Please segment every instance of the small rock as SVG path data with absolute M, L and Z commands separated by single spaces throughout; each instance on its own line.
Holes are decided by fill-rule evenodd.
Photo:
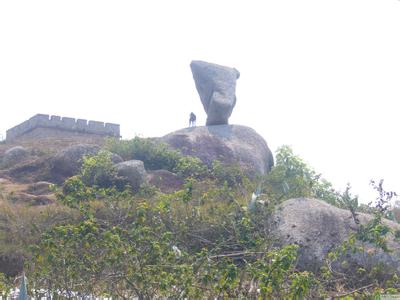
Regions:
M 123 160 L 121 156 L 117 154 L 113 153 L 111 153 L 111 161 L 115 164 L 117 164 L 123 162 Z

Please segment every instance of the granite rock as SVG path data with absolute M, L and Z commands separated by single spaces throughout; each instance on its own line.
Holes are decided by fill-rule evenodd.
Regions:
M 2 165 L 5 167 L 9 167 L 14 165 L 26 159 L 29 155 L 29 154 L 28 150 L 21 146 L 16 146 L 7 150 L 4 154 L 2 161 Z
M 258 175 L 268 174 L 274 163 L 272 154 L 265 140 L 255 131 L 251 128 L 239 125 L 217 125 L 215 126 L 201 126 L 182 129 L 171 133 L 161 138 L 161 141 L 166 143 L 173 149 L 179 150 L 183 154 L 197 157 L 210 167 L 214 160 L 217 160 L 224 164 L 232 166 L 238 165 L 243 170 L 245 174 L 252 178 Z
M 192 61 L 190 65 L 195 83 L 198 92 L 205 111 L 207 115 L 206 125 L 219 125 L 228 124 L 228 120 L 236 103 L 236 97 L 235 93 L 236 89 L 236 80 L 239 78 L 240 74 L 236 69 L 202 61 Z
M 115 165 L 118 175 L 126 180 L 132 188 L 133 190 L 137 191 L 140 187 L 141 185 L 147 181 L 147 174 L 145 170 L 143 162 L 139 160 L 131 160 L 127 161 L 121 162 Z

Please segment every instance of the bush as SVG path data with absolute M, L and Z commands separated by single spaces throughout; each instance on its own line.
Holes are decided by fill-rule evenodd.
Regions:
M 149 170 L 154 170 L 163 169 L 173 171 L 182 156 L 179 152 L 169 149 L 167 145 L 150 139 L 136 137 L 130 140 L 120 140 L 110 139 L 107 143 L 107 147 L 110 151 L 119 155 L 125 160 L 130 160 L 134 159 L 143 161 L 145 168 Z
M 101 208 L 98 202 L 89 202 L 79 209 L 81 216 L 80 221 L 50 228 L 44 235 L 40 243 L 33 249 L 34 260 L 29 264 L 30 281 L 37 287 L 43 287 L 69 295 L 72 291 L 87 295 L 102 295 L 132 297 L 143 299 L 166 298 L 176 299 L 189 298 L 289 298 L 293 295 L 309 296 L 312 290 L 311 276 L 296 271 L 295 266 L 297 251 L 297 246 L 290 246 L 279 249 L 272 248 L 268 241 L 264 238 L 265 226 L 264 210 L 260 210 L 260 218 L 252 218 L 243 207 L 247 200 L 241 197 L 234 187 L 221 195 L 219 201 L 215 201 L 214 190 L 219 186 L 211 185 L 206 189 L 192 178 L 191 183 L 186 185 L 184 190 L 168 195 L 159 194 L 151 199 L 142 199 L 132 195 L 115 192 L 104 196 Z
M 264 178 L 262 187 L 263 193 L 267 194 L 272 199 L 278 202 L 292 198 L 305 197 L 318 198 L 336 206 L 340 206 L 338 202 L 340 197 L 338 193 L 333 188 L 331 183 L 324 179 L 310 167 L 299 157 L 294 154 L 292 149 L 288 146 L 283 146 L 277 149 L 276 158 L 276 164 L 268 175 Z
M 176 173 L 183 178 L 191 177 L 196 178 L 203 178 L 207 176 L 208 174 L 208 169 L 207 167 L 199 158 L 190 156 L 184 156 L 180 158 L 179 158 L 176 165 L 173 170 Z
M 225 182 L 229 185 L 228 186 L 232 187 L 239 184 L 240 185 L 245 183 L 248 179 L 242 170 L 238 165 L 229 165 L 223 164 L 219 161 L 215 160 L 212 164 L 211 169 L 211 173 L 212 175 L 219 183 L 224 184 Z

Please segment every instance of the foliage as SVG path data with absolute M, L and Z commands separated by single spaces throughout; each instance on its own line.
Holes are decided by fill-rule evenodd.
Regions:
M 1 300 L 3 296 L 6 299 L 9 293 L 9 292 L 12 288 L 13 287 L 11 278 L 6 276 L 5 274 L 0 272 L 0 298 Z
M 351 212 L 353 220 L 354 220 L 355 224 L 359 224 L 360 223 L 357 212 L 359 209 L 358 196 L 355 196 L 351 195 L 350 191 L 351 187 L 348 183 L 346 189 L 342 194 L 338 193 L 337 203 L 338 207 L 345 209 L 347 209 Z
M 124 140 L 108 139 L 107 147 L 110 151 L 119 155 L 125 160 L 130 160 L 134 159 L 143 161 L 145 168 L 149 170 L 165 169 L 166 170 L 173 171 L 182 155 L 178 151 L 170 150 L 166 144 L 150 139 L 142 138 L 137 136 L 130 140 Z
M 120 191 L 125 190 L 127 184 L 125 180 L 118 176 L 116 168 L 112 161 L 112 154 L 108 151 L 101 150 L 98 154 L 86 156 L 83 159 L 83 163 L 80 172 L 76 175 L 69 178 L 64 182 L 62 192 L 59 191 L 57 194 L 59 201 L 68 206 L 73 207 L 77 207 L 84 202 L 101 197 L 110 190 L 116 189 Z
M 112 153 L 108 151 L 100 150 L 97 155 L 86 156 L 83 158 L 83 162 L 80 174 L 82 181 L 87 185 L 93 186 L 97 186 L 107 188 L 114 186 L 117 176 L 117 171 L 112 161 Z
M 211 169 L 211 173 L 214 178 L 221 184 L 227 183 L 231 187 L 238 185 L 247 185 L 249 182 L 249 180 L 241 168 L 237 165 L 232 165 L 222 164 L 220 161 L 216 160 L 212 163 Z
M 276 164 L 265 178 L 262 187 L 263 191 L 269 198 L 278 202 L 292 198 L 302 197 L 317 198 L 325 201 L 331 204 L 338 206 L 338 194 L 333 188 L 331 183 L 324 179 L 322 179 L 320 174 L 318 174 L 299 157 L 294 154 L 292 149 L 288 146 L 283 146 L 277 149 L 276 158 Z
M 79 221 L 52 227 L 43 235 L 40 243 L 32 247 L 33 259 L 27 266 L 31 281 L 35 287 L 71 296 L 77 291 L 82 295 L 106 295 L 116 297 L 138 297 L 145 300 L 157 297 L 174 298 L 227 298 L 271 297 L 276 298 L 309 295 L 313 289 L 313 279 L 311 274 L 298 272 L 295 268 L 297 247 L 291 246 L 276 250 L 264 237 L 268 229 L 264 221 L 270 211 L 260 210 L 257 215 L 249 214 L 245 208 L 248 200 L 243 197 L 241 189 L 230 188 L 227 184 L 223 190 L 211 180 L 199 181 L 190 177 L 183 190 L 167 195 L 158 193 L 145 200 L 128 192 L 121 192 L 115 189 L 102 189 L 87 186 L 79 176 L 71 179 L 76 189 L 59 197 L 63 201 L 69 197 L 75 206 L 80 216 Z M 94 198 L 92 193 L 101 193 L 101 201 Z M 92 190 L 85 201 L 84 196 L 87 189 Z
M 391 292 L 400 292 L 400 282 L 398 276 L 398 272 L 393 266 L 383 263 L 377 263 L 374 257 L 393 251 L 388 247 L 388 238 L 396 239 L 399 234 L 397 231 L 393 232 L 384 220 L 389 208 L 389 201 L 397 194 L 394 192 L 388 192 L 383 189 L 383 180 L 381 180 L 377 186 L 373 180 L 371 184 L 378 193 L 376 201 L 370 203 L 370 209 L 373 213 L 371 220 L 364 224 L 362 224 L 355 215 L 354 208 L 350 208 L 357 228 L 356 232 L 352 235 L 338 247 L 329 253 L 323 273 L 328 282 L 333 282 L 342 284 L 344 288 L 357 287 L 355 291 L 355 297 L 359 293 L 372 293 L 376 290 Z M 348 203 L 354 205 L 356 201 L 350 201 L 351 197 L 345 193 Z M 358 258 L 349 260 L 349 253 Z M 371 206 L 374 202 L 375 206 Z
M 215 161 L 209 169 L 197 158 L 182 155 L 152 140 L 137 138 L 129 141 L 109 141 L 107 148 L 127 159 L 142 159 L 147 168 L 166 169 L 175 172 L 185 180 L 184 188 L 166 195 L 146 184 L 134 195 L 118 177 L 109 152 L 101 150 L 98 155 L 85 157 L 80 174 L 66 180 L 62 189 L 57 191 L 58 211 L 54 213 L 54 219 L 49 218 L 50 212 L 33 218 L 38 213 L 17 211 L 5 215 L 0 205 L 0 216 L 6 215 L 0 222 L 0 255 L 3 243 L 16 249 L 25 248 L 26 270 L 32 289 L 32 296 L 66 298 L 100 296 L 126 299 L 134 297 L 141 299 L 163 298 L 168 299 L 312 299 L 331 296 L 370 296 L 382 290 L 396 292 L 399 287 L 398 277 L 385 266 L 368 264 L 372 255 L 380 251 L 390 251 L 385 245 L 389 233 L 383 221 L 385 202 L 392 194 L 381 191 L 381 205 L 370 210 L 377 212 L 373 222 L 362 225 L 356 222 L 357 233 L 329 254 L 326 266 L 319 272 L 300 271 L 296 269 L 298 246 L 276 247 L 271 237 L 271 230 L 268 219 L 275 208 L 274 204 L 293 197 L 315 197 L 351 211 L 354 221 L 358 220 L 358 198 L 351 195 L 349 184 L 344 193 L 337 193 L 328 181 L 324 180 L 286 145 L 278 149 L 276 165 L 265 178 L 252 180 L 246 178 L 238 166 L 228 166 Z M 272 201 L 257 204 L 257 210 L 248 209 L 252 191 L 263 193 Z M 348 259 L 348 253 L 359 253 L 363 263 L 358 265 Z M 5 222 L 10 222 L 14 231 L 7 232 Z M 4 281 L 0 273 L 0 290 Z M 25 237 L 26 230 L 33 233 Z
M 0 201 L 0 257 L 2 262 L 7 261 L 11 261 L 10 268 L 2 270 L 8 274 L 14 274 L 20 271 L 24 259 L 29 259 L 31 255 L 29 249 L 30 245 L 38 244 L 42 234 L 57 224 L 62 224 L 66 222 L 73 222 L 77 219 L 77 214 L 66 207 L 54 204 L 46 206 L 28 206 L 12 204 L 5 200 Z
M 164 143 L 150 139 L 136 137 L 130 140 L 118 140 L 112 139 L 108 140 L 107 148 L 111 151 L 118 154 L 126 160 L 136 159 L 143 161 L 146 169 L 153 170 L 164 169 L 175 173 L 184 178 L 190 177 L 197 178 L 203 178 L 210 175 L 208 168 L 199 158 L 191 156 L 184 156 L 178 151 L 172 150 Z
M 173 171 L 183 178 L 191 177 L 196 178 L 200 178 L 204 177 L 208 175 L 208 169 L 207 167 L 199 158 L 190 156 L 181 156 L 177 161 L 176 165 L 173 169 Z

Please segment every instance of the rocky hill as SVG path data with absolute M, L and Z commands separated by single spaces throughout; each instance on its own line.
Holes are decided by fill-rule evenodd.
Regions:
M 0 143 L 0 298 L 14 283 L 14 278 L 24 271 L 37 290 L 31 292 L 37 298 L 48 296 L 49 292 L 59 295 L 106 296 L 145 299 L 162 298 L 309 299 L 371 296 L 381 292 L 400 292 L 400 227 L 390 213 L 388 204 L 395 193 L 384 191 L 382 182 L 374 186 L 379 195 L 377 207 L 360 206 L 348 189 L 343 193 L 337 192 L 330 184 L 285 146 L 278 149 L 275 160 L 265 140 L 251 128 L 239 125 L 229 125 L 228 120 L 236 103 L 235 88 L 239 72 L 235 69 L 194 60 L 191 66 L 197 89 L 208 117 L 206 126 L 191 126 L 157 138 L 135 138 L 130 140 L 81 135 L 41 136 L 27 135 Z M 191 115 L 190 125 L 196 118 Z

